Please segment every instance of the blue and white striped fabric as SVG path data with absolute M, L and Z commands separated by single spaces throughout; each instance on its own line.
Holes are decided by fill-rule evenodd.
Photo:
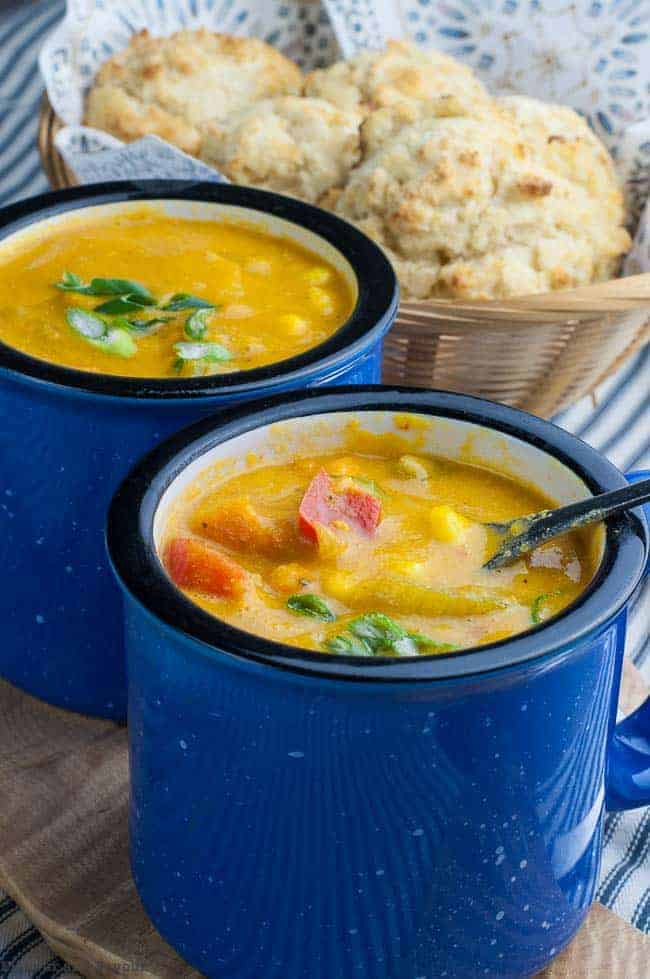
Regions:
M 38 49 L 44 37 L 63 14 L 64 0 L 37 0 L 33 2 L 0 0 L 0 205 L 47 190 L 47 183 L 39 164 L 36 143 L 39 100 L 42 87 L 36 64 Z M 595 402 L 589 397 L 558 417 L 558 422 L 607 454 L 623 471 L 650 467 L 650 349 L 646 349 L 601 389 Z M 627 920 L 650 935 L 650 809 L 609 817 L 599 898 Z M 32 925 L 11 900 L 0 892 L 0 975 L 6 979 L 64 979 L 78 974 L 53 954 Z M 628 652 L 650 682 L 650 642 L 646 631 L 650 615 L 650 588 L 638 596 L 631 616 Z

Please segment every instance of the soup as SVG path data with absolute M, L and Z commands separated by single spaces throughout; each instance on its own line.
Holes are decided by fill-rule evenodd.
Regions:
M 191 377 L 251 369 L 290 358 L 324 342 L 348 319 L 355 301 L 348 280 L 332 264 L 290 238 L 274 236 L 249 223 L 197 220 L 172 215 L 146 205 L 101 216 L 79 214 L 7 240 L 0 248 L 0 340 L 35 357 L 69 367 L 106 374 L 149 377 Z
M 402 656 L 440 654 L 502 640 L 542 623 L 575 601 L 593 577 L 598 560 L 593 531 L 582 530 L 548 542 L 507 568 L 489 571 L 482 567 L 497 547 L 497 536 L 484 524 L 503 521 L 551 507 L 554 503 L 532 487 L 482 465 L 404 451 L 404 445 L 391 434 L 358 433 L 339 451 L 310 456 L 297 455 L 284 465 L 258 465 L 228 477 L 218 468 L 203 473 L 170 505 L 159 546 L 163 564 L 174 583 L 204 610 L 242 629 L 270 639 L 311 650 L 363 656 Z

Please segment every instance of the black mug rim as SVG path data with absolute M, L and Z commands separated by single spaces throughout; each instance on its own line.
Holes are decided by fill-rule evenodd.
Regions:
M 360 230 L 332 213 L 293 198 L 262 190 L 225 183 L 177 180 L 144 180 L 104 182 L 49 192 L 14 203 L 0 210 L 0 241 L 48 218 L 88 207 L 134 201 L 185 200 L 238 206 L 279 218 L 313 233 L 333 246 L 349 264 L 356 278 L 358 293 L 356 304 L 349 317 L 330 338 L 296 356 L 249 370 L 197 378 L 151 378 L 101 374 L 67 367 L 34 357 L 0 340 L 0 369 L 63 388 L 111 397 L 164 400 L 189 399 L 216 396 L 254 395 L 255 391 L 308 383 L 312 375 L 335 374 L 364 353 L 382 336 L 397 310 L 399 290 L 395 272 L 381 248 Z
M 592 447 L 552 423 L 513 408 L 469 396 L 445 392 L 376 385 L 296 392 L 248 403 L 195 423 L 157 446 L 136 465 L 117 490 L 110 505 L 107 524 L 107 545 L 112 568 L 124 590 L 153 617 L 195 642 L 196 650 L 218 662 L 216 653 L 322 679 L 369 681 L 432 681 L 482 674 L 525 664 L 565 652 L 606 625 L 626 603 L 641 578 L 649 543 L 646 518 L 624 513 L 608 521 L 604 558 L 591 584 L 567 609 L 547 622 L 504 641 L 441 655 L 404 658 L 377 657 L 370 659 L 307 651 L 245 632 L 207 613 L 175 587 L 164 570 L 153 544 L 153 522 L 158 503 L 169 484 L 189 464 L 211 448 L 248 431 L 291 418 L 341 411 L 381 410 L 424 414 L 471 422 L 526 441 L 571 468 L 595 494 L 628 485 L 622 473 Z

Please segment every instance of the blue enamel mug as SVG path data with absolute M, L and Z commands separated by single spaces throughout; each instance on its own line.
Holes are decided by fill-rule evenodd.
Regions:
M 290 460 L 294 452 L 328 450 L 352 416 L 362 428 L 416 438 L 418 449 L 458 460 L 470 445 L 472 457 L 533 484 L 562 503 L 622 486 L 626 478 L 595 450 L 549 423 L 514 409 L 455 394 L 369 386 L 282 396 L 202 421 L 154 450 L 124 481 L 110 506 L 108 552 L 124 593 L 128 663 L 131 783 L 130 830 L 132 871 L 143 903 L 158 930 L 191 964 L 213 979 L 423 979 L 530 976 L 544 967 L 574 936 L 590 907 L 598 880 L 605 810 L 650 804 L 650 701 L 616 728 L 616 713 L 628 604 L 642 577 L 649 547 L 647 524 L 641 512 L 614 519 L 599 531 L 600 564 L 593 582 L 579 599 L 559 616 L 523 634 L 469 651 L 404 659 L 360 658 L 306 652 L 243 632 L 209 615 L 178 591 L 164 573 L 157 550 L 170 506 L 182 490 L 214 464 L 222 474 L 240 471 L 252 454 L 261 462 Z M 416 425 L 404 426 L 404 413 L 418 415 Z
M 291 237 L 333 263 L 345 275 L 358 300 L 350 318 L 330 339 L 303 354 L 266 367 L 205 378 L 146 379 L 100 375 L 61 367 L 29 356 L 0 342 L 0 562 L 3 574 L 0 603 L 3 636 L 0 645 L 0 675 L 25 690 L 59 706 L 120 721 L 126 718 L 126 693 L 123 634 L 118 590 L 108 570 L 103 539 L 106 509 L 115 488 L 138 458 L 159 440 L 202 416 L 244 399 L 297 388 L 379 380 L 383 337 L 395 317 L 399 292 L 392 268 L 378 247 L 350 225 L 317 208 L 278 195 L 229 185 L 160 181 L 95 185 L 49 194 L 16 204 L 0 212 L 0 269 L 3 250 L 66 220 L 83 208 L 102 215 L 121 213 L 146 201 L 172 215 L 207 220 L 247 220 L 275 235 Z

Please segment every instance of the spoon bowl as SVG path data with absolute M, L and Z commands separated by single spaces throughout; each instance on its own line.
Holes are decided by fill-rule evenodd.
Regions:
M 484 525 L 500 538 L 497 549 L 483 566 L 487 570 L 493 570 L 508 565 L 550 539 L 586 525 L 599 522 L 622 510 L 630 509 L 650 501 L 650 479 L 645 479 L 622 489 L 598 495 L 555 509 L 548 509 L 503 523 L 488 523 Z

